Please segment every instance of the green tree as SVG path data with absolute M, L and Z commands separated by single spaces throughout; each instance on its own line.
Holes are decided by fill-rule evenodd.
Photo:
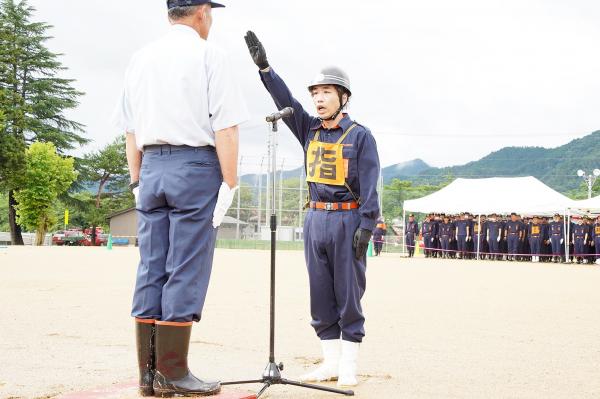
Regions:
M 46 231 L 56 223 L 56 217 L 53 206 L 59 195 L 67 190 L 76 177 L 76 173 L 73 167 L 73 159 L 61 157 L 52 143 L 45 143 L 37 142 L 32 144 L 26 152 L 25 161 L 25 171 L 19 185 L 24 188 L 15 191 L 14 195 L 18 203 L 17 208 L 18 223 L 31 230 L 36 230 L 36 245 L 42 245 Z
M 61 55 L 50 52 L 45 43 L 51 38 L 47 33 L 51 26 L 45 23 L 31 21 L 34 8 L 29 6 L 26 0 L 2 0 L 0 4 L 0 91 L 0 109 L 4 117 L 4 125 L 0 131 L 0 167 L 3 185 L 8 189 L 9 215 L 12 243 L 22 245 L 21 231 L 16 219 L 17 201 L 13 192 L 22 188 L 16 183 L 22 180 L 20 173 L 23 169 L 25 147 L 34 142 L 53 142 L 59 154 L 89 142 L 86 138 L 82 137 L 83 125 L 65 117 L 65 111 L 74 108 L 78 105 L 77 98 L 83 94 L 72 87 L 73 80 L 58 77 L 66 69 L 57 58 Z
M 127 179 L 129 174 L 125 150 L 125 138 L 122 134 L 113 141 L 100 150 L 86 155 L 82 161 L 82 177 L 83 181 L 97 185 L 93 209 L 88 209 L 87 214 L 89 222 L 92 227 L 92 245 L 96 244 L 96 227 L 103 225 L 108 215 L 106 210 L 110 203 L 102 204 L 102 197 L 112 197 L 119 194 L 127 190 L 126 185 Z M 108 188 L 108 192 L 104 191 Z
M 0 232 L 7 232 L 9 228 L 8 219 L 8 204 L 7 195 L 1 192 L 0 193 Z
M 241 183 L 239 190 L 240 200 L 240 207 L 239 220 L 249 223 L 257 219 L 257 212 L 252 208 L 256 208 L 256 204 L 254 204 L 254 187 L 250 185 L 245 183 Z M 228 211 L 227 215 L 234 218 L 238 218 L 237 207 L 238 209 L 238 192 L 236 192 L 232 205 Z
M 403 213 L 403 207 L 404 201 L 412 199 L 420 198 L 438 191 L 448 185 L 453 180 L 452 176 L 447 176 L 444 181 L 437 185 L 415 185 L 411 182 L 397 179 L 393 179 L 389 185 L 384 186 L 382 198 L 383 215 L 386 220 L 390 220 L 401 217 Z

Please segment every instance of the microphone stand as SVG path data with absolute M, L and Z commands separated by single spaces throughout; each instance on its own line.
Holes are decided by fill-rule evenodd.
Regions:
M 349 396 L 354 396 L 353 390 L 341 390 L 318 385 L 308 384 L 283 378 L 281 372 L 284 367 L 283 363 L 276 364 L 274 351 L 275 347 L 275 309 L 276 245 L 277 220 L 275 203 L 276 195 L 276 169 L 277 137 L 278 127 L 276 119 L 271 122 L 271 130 L 269 144 L 269 155 L 271 158 L 269 172 L 271 176 L 272 187 L 271 192 L 271 214 L 270 218 L 271 240 L 271 244 L 270 248 L 271 252 L 270 303 L 270 326 L 269 349 L 269 360 L 261 379 L 226 382 L 221 383 L 221 385 L 236 385 L 261 383 L 264 385 L 254 397 L 259 398 L 271 385 L 290 385 L 310 389 L 329 392 Z

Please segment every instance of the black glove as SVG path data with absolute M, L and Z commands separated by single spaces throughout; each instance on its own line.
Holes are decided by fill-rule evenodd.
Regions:
M 365 257 L 368 247 L 372 234 L 370 230 L 360 228 L 356 230 L 354 237 L 353 246 L 355 250 L 355 259 L 359 260 Z
M 262 44 L 257 37 L 252 31 L 248 31 L 245 37 L 245 40 L 249 50 L 252 58 L 255 64 L 262 70 L 267 68 L 270 66 L 267 59 L 266 52 Z

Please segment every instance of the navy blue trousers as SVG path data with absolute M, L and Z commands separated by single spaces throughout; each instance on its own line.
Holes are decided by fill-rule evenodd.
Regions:
M 415 235 L 411 233 L 412 234 L 409 234 L 405 235 L 405 242 L 409 255 L 414 254 L 415 250 Z
M 450 238 L 447 236 L 442 236 L 440 239 L 440 243 L 443 255 L 444 254 L 448 254 L 449 246 L 449 242 Z
M 598 257 L 599 259 L 600 257 L 600 237 L 596 237 L 594 241 L 595 253 Z
M 305 257 L 309 276 L 312 325 L 321 340 L 341 339 L 352 342 L 361 342 L 365 334 L 364 325 L 365 320 L 360 302 L 366 288 L 366 259 L 356 260 L 353 245 L 353 237 L 360 224 L 360 216 L 357 210 L 347 211 L 330 211 L 312 210 L 307 213 L 304 225 L 304 238 Z
M 217 230 L 212 227 L 212 219 L 222 178 L 217 155 L 212 147 L 193 148 L 184 146 L 179 147 L 165 146 L 144 151 L 140 175 L 140 185 L 138 210 L 138 240 L 141 260 L 138 269 L 132 309 L 132 317 L 180 322 L 200 321 L 210 278 Z
M 561 244 L 561 236 L 558 235 L 554 236 L 554 234 L 551 238 L 552 253 L 554 256 L 558 256 L 563 254 L 564 250 L 563 249 L 563 244 Z
M 489 252 L 494 256 L 498 256 L 498 255 L 500 252 L 500 244 L 498 241 L 498 237 L 492 237 L 490 236 L 488 241 L 489 243 Z
M 519 242 L 520 242 L 518 234 L 509 234 L 507 238 L 508 244 L 508 254 L 511 255 L 515 255 L 519 253 Z
M 541 238 L 539 237 L 533 237 L 533 236 L 529 238 L 530 249 L 530 253 L 533 255 L 537 255 L 536 256 L 540 254 L 541 246 Z
M 584 238 L 583 237 L 581 238 L 575 238 L 574 243 L 574 249 L 575 253 L 572 255 L 574 255 L 578 257 L 585 257 L 587 253 L 587 250 L 586 250 Z
M 458 235 L 457 238 L 457 250 L 461 253 L 462 253 L 466 252 L 467 248 L 466 247 L 466 235 Z

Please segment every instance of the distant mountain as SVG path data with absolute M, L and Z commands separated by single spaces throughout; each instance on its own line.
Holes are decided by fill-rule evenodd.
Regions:
M 449 178 L 474 178 L 534 176 L 556 190 L 564 193 L 577 188 L 582 184 L 582 179 L 576 176 L 577 170 L 582 169 L 589 172 L 596 168 L 600 168 L 600 130 L 589 135 L 572 141 L 565 145 L 555 148 L 549 149 L 538 147 L 507 147 L 492 153 L 482 159 L 459 166 L 440 168 L 426 168 L 410 175 L 402 168 L 406 163 L 391 166 L 384 170 L 384 178 L 386 182 L 394 178 L 412 181 L 416 184 L 437 184 Z M 413 160 L 416 165 L 425 164 L 420 160 Z M 394 173 L 394 168 L 399 168 L 398 172 Z
M 411 177 L 419 174 L 423 171 L 431 168 L 429 165 L 420 159 L 413 160 L 401 163 L 384 168 L 383 168 L 382 172 L 384 181 L 384 184 L 388 184 L 393 178 L 397 178 L 402 180 L 406 180 Z
M 418 174 L 422 171 L 431 168 L 430 166 L 420 159 L 416 159 L 414 160 L 394 165 L 382 169 L 384 180 L 386 184 L 394 178 L 400 178 L 405 180 Z M 242 182 L 250 185 L 257 186 L 259 181 L 259 174 L 248 174 L 241 177 Z M 294 169 L 283 172 L 283 179 L 286 180 L 292 178 L 298 178 L 303 171 L 303 167 Z M 266 174 L 262 174 L 263 184 L 264 185 L 266 181 Z
M 583 180 L 576 175 L 577 170 L 581 169 L 591 171 L 596 168 L 600 168 L 600 130 L 589 135 L 572 141 L 562 146 L 550 149 L 539 147 L 506 147 L 494 152 L 479 160 L 458 166 L 439 168 L 431 167 L 420 158 L 386 167 L 382 171 L 385 184 L 389 184 L 393 178 L 411 181 L 417 185 L 426 184 L 432 184 L 436 185 L 443 181 L 460 177 L 467 178 L 508 177 L 534 176 L 556 190 L 564 193 L 578 188 Z M 242 182 L 258 188 L 259 177 L 256 173 L 242 176 Z M 283 180 L 298 178 L 301 174 L 303 167 L 283 172 Z M 266 174 L 262 174 L 262 187 L 266 186 Z
M 249 185 L 258 187 L 259 183 L 259 174 L 249 174 L 241 176 L 241 182 Z M 299 178 L 303 170 L 303 166 L 295 169 L 289 170 L 283 170 L 283 180 L 294 178 Z M 267 175 L 265 172 L 262 176 L 262 186 L 265 187 L 267 179 Z M 277 178 L 280 179 L 279 172 L 278 172 Z

